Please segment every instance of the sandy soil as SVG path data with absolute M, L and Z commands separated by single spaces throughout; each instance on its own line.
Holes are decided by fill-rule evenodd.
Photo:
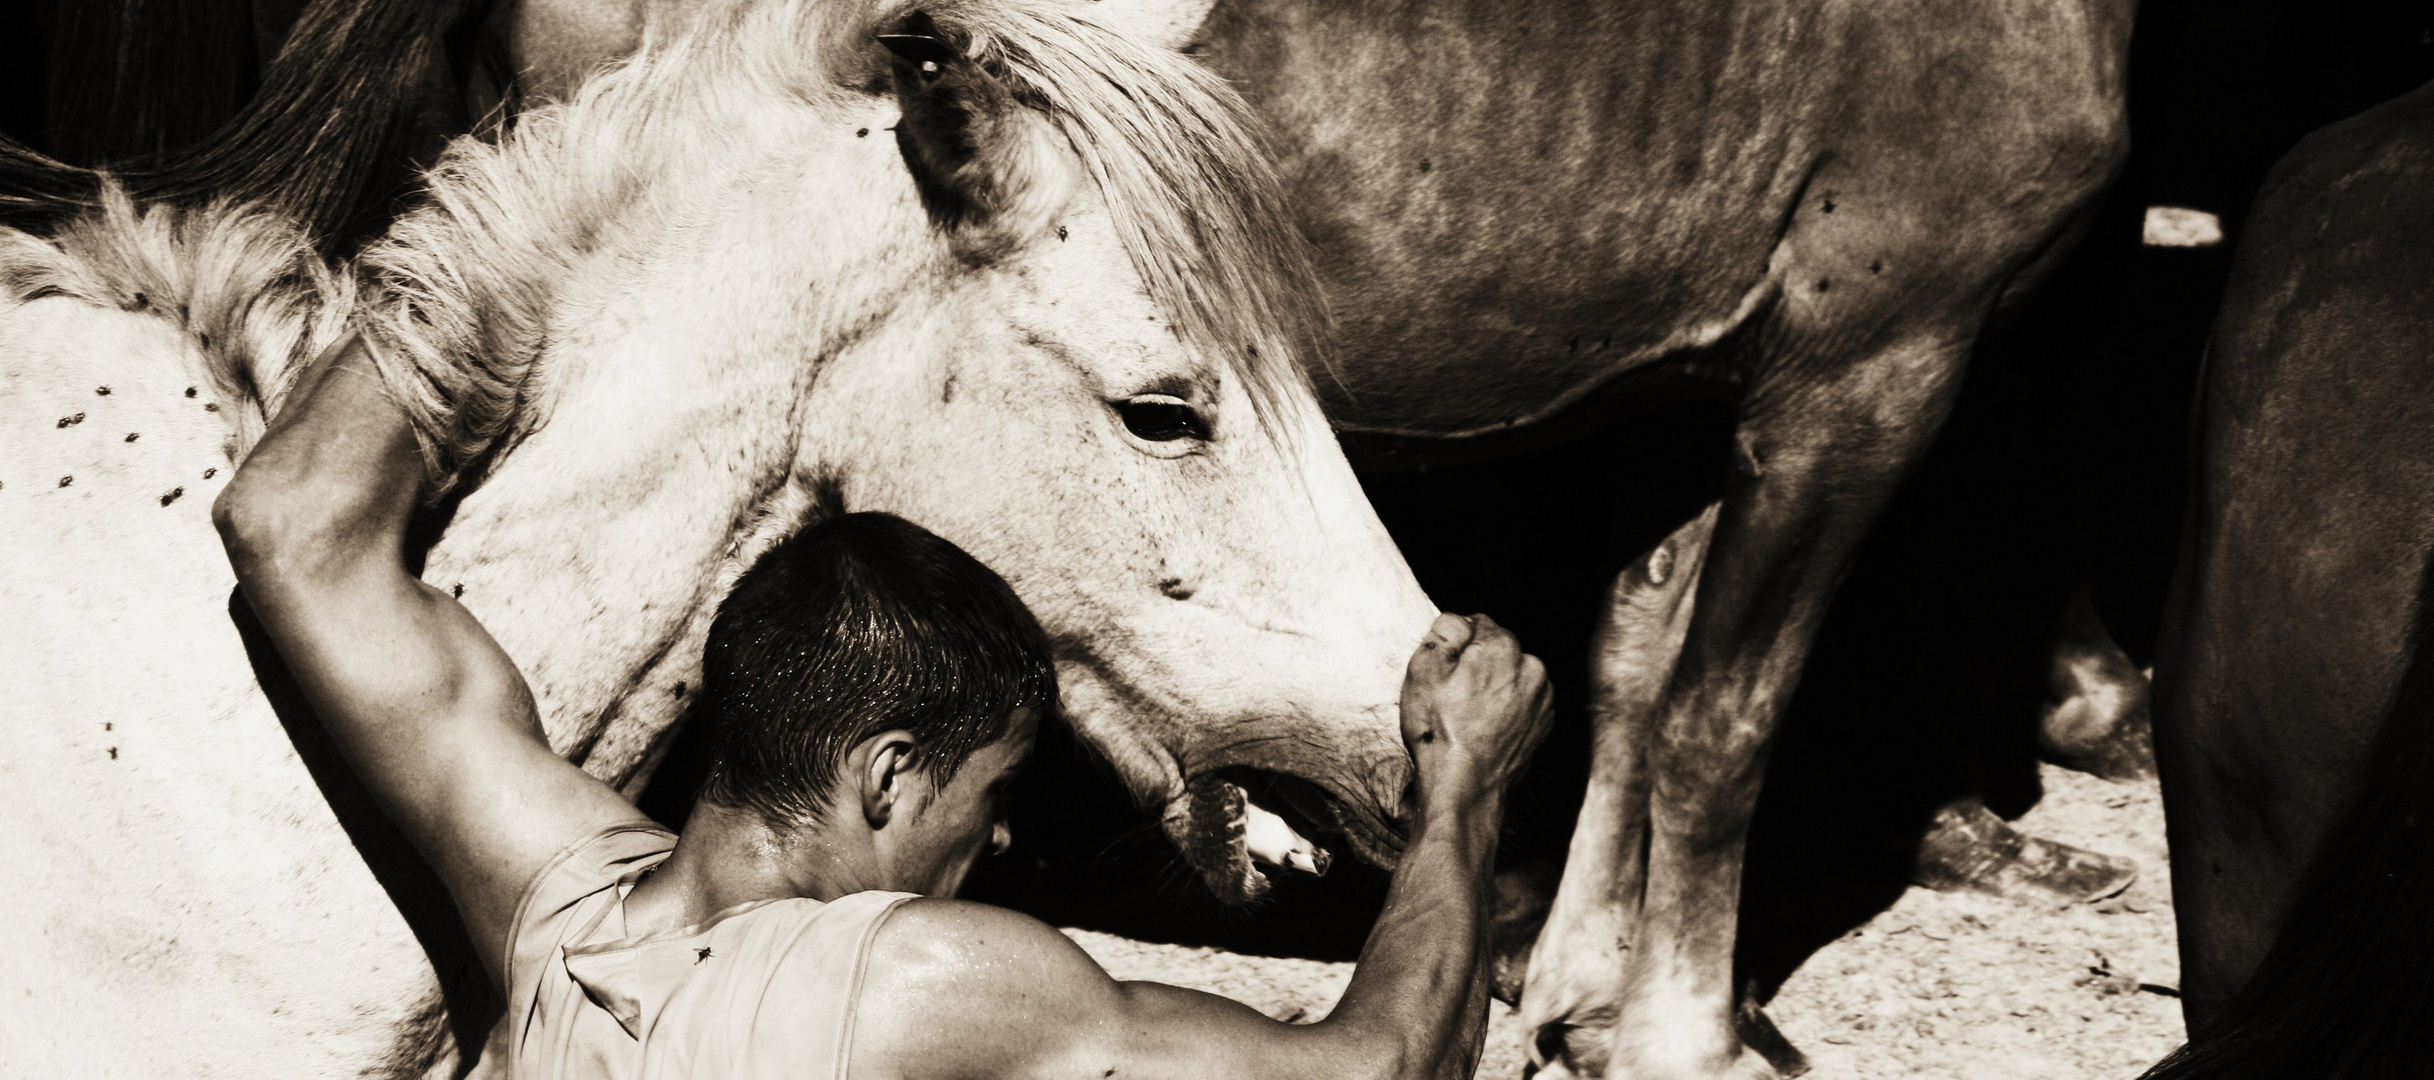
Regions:
M 1811 956 L 1768 1007 L 1780 1028 L 1810 1056 L 1817 1079 L 1941 1078 L 1984 1080 L 2074 1077 L 2130 1079 L 2182 1042 L 2177 965 L 2160 801 L 2153 785 L 2118 785 L 2048 767 L 2044 775 L 2046 797 L 2019 824 L 2032 834 L 2136 859 L 2141 877 L 2126 893 L 2095 905 L 2040 907 L 1992 897 L 1910 890 L 1878 917 Z M 1067 932 L 1119 978 L 1158 980 L 1226 994 L 1281 1019 L 1309 1021 L 1325 1015 L 1349 978 L 1351 964 L 1246 956 L 1210 949 L 1144 943 L 1090 931 Z M 1523 1066 L 1522 1033 L 1507 1009 L 1495 1005 L 1481 1077 L 1518 1078 Z

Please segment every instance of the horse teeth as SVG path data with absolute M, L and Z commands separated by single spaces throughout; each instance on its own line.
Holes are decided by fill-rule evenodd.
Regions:
M 1326 873 L 1332 861 L 1328 853 L 1294 831 L 1282 817 L 1252 802 L 1245 801 L 1245 848 L 1254 859 L 1269 865 L 1300 871 L 1316 876 Z

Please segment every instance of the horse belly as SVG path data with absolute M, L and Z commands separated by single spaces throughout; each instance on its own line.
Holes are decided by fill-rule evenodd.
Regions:
M 1241 87 L 1276 132 L 1281 171 L 1342 329 L 1336 370 L 1312 372 L 1339 431 L 1430 440 L 1492 438 L 1563 415 L 1637 369 L 1739 362 L 1783 346 L 1731 336 L 1789 292 L 1809 306 L 1824 348 L 1849 352 L 1884 327 L 1940 305 L 1975 320 L 1985 291 L 2009 281 L 2096 192 L 2126 149 L 2118 77 L 2128 6 L 2113 0 L 1939 7 L 1894 17 L 1830 0 L 1444 0 L 1313 5 L 1281 0 L 1221 2 L 1200 31 L 1204 60 Z M 1708 355 L 1722 341 L 1745 355 Z
M 426 1005 L 434 982 L 415 942 L 333 817 L 255 679 L 227 607 L 234 581 L 208 519 L 211 501 L 230 474 L 229 435 L 198 354 L 166 323 L 58 297 L 0 310 L 0 605 L 10 627 L 0 638 L 0 666 L 16 681 L 0 708 L 0 861 L 13 894 L 0 911 L 0 1073 L 50 1077 L 319 1077 L 379 1073 L 391 1059 L 401 1023 Z

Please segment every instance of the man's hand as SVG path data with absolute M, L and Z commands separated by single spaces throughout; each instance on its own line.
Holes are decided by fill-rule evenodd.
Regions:
M 1550 726 L 1551 692 L 1540 660 L 1521 651 L 1514 636 L 1487 617 L 1441 614 L 1409 662 L 1401 697 L 1403 735 L 1414 760 L 1420 811 L 1439 794 L 1466 796 L 1499 793 L 1516 778 Z

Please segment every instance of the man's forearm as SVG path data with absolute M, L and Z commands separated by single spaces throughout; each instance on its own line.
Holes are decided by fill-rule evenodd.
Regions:
M 1486 1014 L 1487 894 L 1502 816 L 1503 794 L 1498 790 L 1443 791 L 1431 796 L 1394 876 L 1383 911 L 1368 940 L 1353 978 L 1326 1024 L 1359 1043 L 1393 1053 L 1391 1076 L 1469 1078 L 1480 1050 Z

